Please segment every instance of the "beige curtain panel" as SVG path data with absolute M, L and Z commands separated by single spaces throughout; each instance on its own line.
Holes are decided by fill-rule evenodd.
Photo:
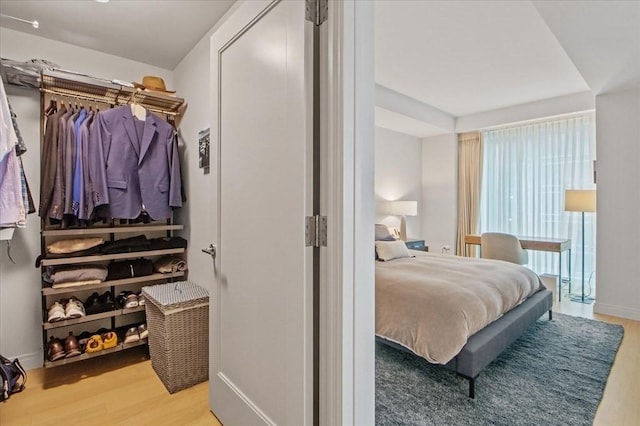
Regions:
M 480 197 L 482 173 L 483 145 L 481 132 L 470 132 L 458 135 L 458 218 L 457 247 L 456 254 L 464 256 L 475 256 L 476 252 L 476 248 L 472 246 L 468 249 L 464 242 L 465 236 L 471 234 L 477 233 L 479 219 Z

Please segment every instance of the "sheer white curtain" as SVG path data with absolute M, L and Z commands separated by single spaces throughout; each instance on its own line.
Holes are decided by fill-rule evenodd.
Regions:
M 595 157 L 595 117 L 592 113 L 558 119 L 484 131 L 484 160 L 480 209 L 480 232 L 503 232 L 524 236 L 572 238 L 572 273 L 573 283 L 572 292 L 579 292 L 582 256 L 581 213 L 564 211 L 564 190 L 569 189 L 594 189 L 592 164 Z M 595 267 L 595 213 L 585 213 L 585 279 L 588 280 Z M 529 267 L 540 274 L 545 273 L 558 274 L 558 254 L 529 251 Z M 567 276 L 567 263 L 563 258 L 563 276 Z

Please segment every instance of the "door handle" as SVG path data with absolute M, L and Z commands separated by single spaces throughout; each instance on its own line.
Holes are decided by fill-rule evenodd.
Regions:
M 216 247 L 214 244 L 210 244 L 208 248 L 202 249 L 202 252 L 208 254 L 215 260 L 217 252 L 216 251 Z
M 215 244 L 211 244 L 206 248 L 201 250 L 202 252 L 207 254 L 211 256 L 213 261 L 214 277 L 219 280 L 223 284 L 227 285 L 227 277 L 222 274 L 218 271 L 216 264 L 217 248 Z

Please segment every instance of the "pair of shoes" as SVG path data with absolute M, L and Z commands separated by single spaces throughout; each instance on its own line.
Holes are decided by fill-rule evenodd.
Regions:
M 82 303 L 76 297 L 72 297 L 67 300 L 62 300 L 54 302 L 48 310 L 48 322 L 55 322 L 70 319 L 74 319 L 82 317 L 86 315 L 85 309 Z
M 47 355 L 50 361 L 56 361 L 63 358 L 69 358 L 80 355 L 82 353 L 80 345 L 75 336 L 70 331 L 63 344 L 61 339 L 51 336 L 48 346 L 48 350 Z
M 146 322 L 137 326 L 130 327 L 126 330 L 124 339 L 124 343 L 134 343 L 148 338 L 148 332 Z
M 108 330 L 103 328 L 93 333 L 84 331 L 78 338 L 78 339 L 83 351 L 87 353 L 94 353 L 99 351 L 117 346 L 119 340 L 116 332 L 112 330 Z
M 85 305 L 85 310 L 88 315 L 95 314 L 106 312 L 116 309 L 116 304 L 111 291 L 107 291 L 103 294 L 99 296 L 97 292 L 95 292 L 86 300 Z
M 124 309 L 129 309 L 144 305 L 144 299 L 141 293 L 135 293 L 131 291 L 123 291 L 118 295 L 117 300 L 120 306 Z

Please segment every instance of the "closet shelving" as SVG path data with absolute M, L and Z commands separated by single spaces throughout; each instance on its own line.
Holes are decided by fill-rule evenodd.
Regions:
M 41 111 L 44 111 L 48 99 L 55 98 L 104 104 L 115 106 L 136 103 L 156 113 L 168 116 L 177 116 L 183 112 L 185 104 L 183 99 L 154 92 L 149 92 L 108 81 L 61 70 L 42 71 L 41 82 Z M 112 348 L 93 353 L 84 353 L 78 356 L 62 359 L 52 362 L 48 360 L 46 355 L 49 335 L 55 335 L 62 338 L 67 334 L 63 328 L 96 321 L 111 320 L 111 329 L 116 328 L 116 319 L 131 314 L 144 312 L 144 306 L 127 309 L 120 309 L 52 323 L 47 322 L 48 306 L 55 300 L 67 297 L 72 293 L 89 292 L 100 290 L 110 290 L 114 297 L 124 286 L 169 282 L 185 276 L 185 272 L 177 272 L 163 274 L 157 273 L 146 276 L 107 281 L 96 284 L 56 289 L 46 286 L 43 281 L 42 292 L 44 363 L 45 367 L 53 367 L 81 361 L 140 346 L 146 344 L 147 340 L 131 343 L 120 343 Z M 183 230 L 183 225 L 173 224 L 171 220 L 146 224 L 120 224 L 114 219 L 111 223 L 84 228 L 71 228 L 63 229 L 47 226 L 42 221 L 41 234 L 41 249 L 44 254 L 47 240 L 70 238 L 80 238 L 90 235 L 105 235 L 112 241 L 122 234 L 135 235 L 164 233 L 167 237 L 172 236 L 174 231 Z M 156 257 L 171 254 L 183 254 L 186 250 L 182 248 L 125 253 L 42 259 L 41 267 L 90 263 L 104 263 L 114 260 Z M 44 137 L 44 114 L 41 114 L 41 138 Z
M 69 358 L 64 358 L 53 362 L 49 361 L 45 361 L 45 367 L 48 368 L 72 363 L 98 357 L 109 354 L 113 353 L 118 352 L 147 344 L 146 340 L 130 343 L 118 343 L 114 348 L 104 349 L 98 352 L 92 353 L 82 353 L 81 355 Z
M 59 70 L 42 72 L 40 92 L 55 95 L 71 97 L 81 100 L 110 104 L 115 106 L 136 103 L 146 108 L 159 113 L 169 115 L 178 115 L 184 103 L 184 99 L 155 92 L 146 91 L 131 87 L 92 77 Z

